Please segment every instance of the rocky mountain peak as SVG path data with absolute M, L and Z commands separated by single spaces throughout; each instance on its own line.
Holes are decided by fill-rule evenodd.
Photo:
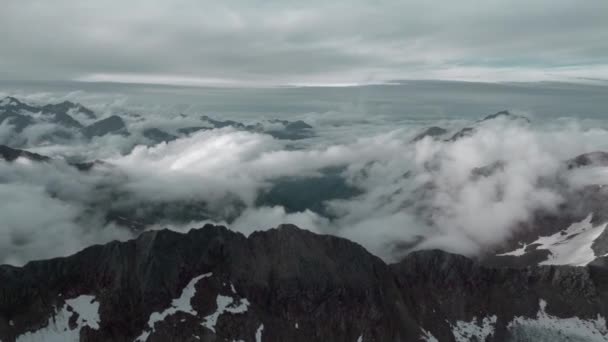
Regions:
M 98 136 L 101 136 L 112 133 L 113 134 L 123 134 L 128 135 L 128 133 L 125 122 L 121 117 L 116 115 L 111 116 L 106 118 L 98 121 L 90 125 L 83 128 L 82 131 L 85 136 L 90 138 Z
M 31 262 L 22 267 L 0 266 L 0 338 L 4 341 L 26 340 L 137 341 L 184 341 L 207 340 L 280 341 L 342 340 L 360 341 L 469 340 L 504 341 L 520 336 L 529 336 L 539 329 L 562 336 L 585 337 L 598 341 L 608 338 L 606 327 L 597 317 L 605 317 L 606 283 L 602 282 L 608 274 L 604 267 L 536 267 L 524 269 L 493 269 L 461 256 L 434 250 L 412 253 L 396 264 L 388 265 L 353 242 L 334 236 L 320 235 L 289 225 L 253 233 L 248 237 L 219 226 L 207 225 L 184 234 L 166 230 L 145 232 L 134 240 L 90 247 L 70 257 Z M 576 325 L 562 324 L 564 319 Z

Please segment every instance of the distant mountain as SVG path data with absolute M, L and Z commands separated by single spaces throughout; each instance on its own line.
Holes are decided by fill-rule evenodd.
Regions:
M 531 122 L 529 118 L 519 115 L 512 114 L 512 113 L 507 110 L 503 110 L 496 113 L 487 116 L 482 119 L 477 121 L 478 122 L 482 122 L 492 120 L 499 118 L 504 118 L 512 120 L 521 120 L 525 122 L 530 123 Z
M 6 109 L 4 110 L 0 109 L 0 125 L 5 123 L 9 124 L 13 126 L 16 133 L 20 133 L 27 127 L 34 124 L 35 120 L 31 117 L 26 115 L 20 114 L 16 112 L 11 109 Z
M 434 126 L 426 129 L 422 132 L 415 136 L 411 141 L 412 142 L 416 142 L 423 139 L 428 136 L 429 137 L 435 138 L 445 134 L 448 132 L 446 129 L 440 127 Z
M 218 128 L 231 127 L 240 130 L 244 130 L 261 133 L 265 133 L 270 135 L 277 139 L 290 140 L 296 140 L 309 138 L 314 136 L 314 131 L 312 126 L 301 120 L 293 121 L 274 119 L 269 120 L 266 122 L 260 122 L 247 125 L 243 123 L 231 120 L 222 121 L 213 119 L 206 115 L 201 117 L 201 120 L 205 122 L 213 128 Z M 188 130 L 187 133 L 191 132 L 188 128 L 184 128 L 181 130 Z
M 465 257 L 434 250 L 413 253 L 397 263 L 388 265 L 353 242 L 332 236 L 319 235 L 288 225 L 246 237 L 222 227 L 208 225 L 184 234 L 164 230 L 145 233 L 135 240 L 90 247 L 70 257 L 28 263 L 23 267 L 0 266 L 0 340 L 5 341 L 480 341 L 607 341 L 608 335 L 605 320 L 608 311 L 604 304 L 608 299 L 608 269 L 601 263 L 580 267 L 551 266 L 510 269 L 487 268 Z
M 0 157 L 6 161 L 10 162 L 14 161 L 19 158 L 25 158 L 34 161 L 42 162 L 51 160 L 49 157 L 30 152 L 24 150 L 14 149 L 4 145 L 0 145 Z
M 0 100 L 0 111 L 6 111 L 10 110 L 15 112 L 19 112 L 24 111 L 33 113 L 37 112 L 41 110 L 39 107 L 30 105 L 21 101 L 14 97 L 9 96 Z
M 529 119 L 523 116 L 513 114 L 507 110 L 503 110 L 485 117 L 475 122 L 476 125 L 482 124 L 489 121 L 499 119 L 503 119 L 521 121 L 527 123 L 531 122 Z M 413 143 L 423 139 L 428 136 L 434 138 L 442 136 L 448 133 L 448 130 L 441 127 L 434 126 L 426 129 L 414 137 L 411 141 Z M 450 138 L 444 140 L 448 142 L 453 142 L 472 135 L 476 132 L 477 126 L 472 126 L 470 127 L 465 127 L 453 133 Z
M 91 110 L 80 104 L 65 101 L 57 104 L 47 104 L 42 106 L 32 105 L 21 101 L 14 97 L 6 97 L 0 101 L 0 125 L 6 121 L 13 126 L 16 133 L 21 133 L 25 128 L 38 123 L 52 123 L 57 125 L 59 138 L 72 138 L 66 136 L 64 129 L 74 129 L 79 130 L 84 126 L 70 114 L 81 113 L 92 119 L 96 117 L 95 113 Z M 52 138 L 52 135 L 48 137 Z
M 143 131 L 143 136 L 147 138 L 156 143 L 173 141 L 177 139 L 178 137 L 174 135 L 168 133 L 164 131 L 157 128 L 149 128 Z
M 40 144 L 57 143 L 62 144 L 84 138 L 89 139 L 110 134 L 126 136 L 132 135 L 128 125 L 124 119 L 126 117 L 141 121 L 142 115 L 135 113 L 125 112 L 120 115 L 115 114 L 95 121 L 98 117 L 94 111 L 81 104 L 69 101 L 40 105 L 29 104 L 14 97 L 6 97 L 0 100 L 0 125 L 5 124 L 11 125 L 14 139 L 9 143 L 23 147 L 31 147 Z M 271 135 L 276 139 L 294 140 L 310 138 L 315 135 L 313 127 L 304 121 L 270 120 L 249 124 L 231 120 L 220 120 L 204 115 L 201 118 L 201 125 L 189 126 L 176 129 L 165 129 L 157 127 L 149 127 L 140 131 L 136 128 L 133 144 L 154 145 L 163 142 L 169 142 L 192 134 L 201 130 L 216 129 L 231 127 L 235 129 Z M 25 129 L 38 124 L 44 124 L 44 134 L 39 134 L 32 140 L 20 135 Z M 49 128 L 49 123 L 56 126 Z
M 124 121 L 121 117 L 116 115 L 113 115 L 109 117 L 98 121 L 90 125 L 83 128 L 82 131 L 83 135 L 90 138 L 107 135 L 108 134 L 129 135 L 126 125 Z
M 97 117 L 95 113 L 90 109 L 78 103 L 74 103 L 69 101 L 65 101 L 57 104 L 48 104 L 43 106 L 42 109 L 49 112 L 58 113 L 68 114 L 71 112 L 81 113 L 90 119 L 96 119 Z

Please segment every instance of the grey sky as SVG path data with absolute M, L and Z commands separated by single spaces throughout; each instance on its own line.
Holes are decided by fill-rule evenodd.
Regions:
M 562 0 L 414 1 L 261 1 L 139 0 L 131 1 L 5 0 L 0 15 L 0 80 L 73 80 L 206 85 L 348 84 L 378 82 L 397 79 L 439 79 L 493 81 L 581 80 L 586 79 L 608 80 L 608 0 L 571 1 Z

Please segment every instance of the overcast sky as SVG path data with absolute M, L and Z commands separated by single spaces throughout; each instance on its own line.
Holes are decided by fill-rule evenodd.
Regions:
M 479 81 L 608 80 L 608 0 L 556 0 L 366 1 L 289 1 L 285 0 L 243 1 L 163 0 L 82 0 L 3 0 L 0 12 L 0 80 L 75 80 L 200 85 L 356 84 L 406 79 L 442 79 Z

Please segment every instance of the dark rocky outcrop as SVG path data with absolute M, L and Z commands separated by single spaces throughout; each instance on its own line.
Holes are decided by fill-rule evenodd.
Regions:
M 117 115 L 113 115 L 109 117 L 98 121 L 90 125 L 83 128 L 82 131 L 83 135 L 89 138 L 95 137 L 102 136 L 109 134 L 127 135 L 129 134 L 127 130 L 126 125 L 123 119 Z
M 524 122 L 528 124 L 532 121 L 526 117 L 522 116 L 513 114 L 506 110 L 498 112 L 494 114 L 489 115 L 480 120 L 476 121 L 476 124 L 481 124 L 485 122 L 501 118 L 512 120 L 518 120 Z M 445 141 L 453 142 L 466 137 L 472 136 L 476 130 L 476 126 L 472 127 L 465 127 L 455 133 L 448 139 Z
M 467 137 L 471 136 L 475 133 L 475 129 L 471 127 L 466 127 L 453 134 L 447 141 L 452 142 L 456 141 L 465 137 Z
M 478 122 L 482 122 L 492 120 L 499 118 L 505 118 L 509 119 L 522 120 L 526 122 L 526 123 L 530 123 L 531 122 L 527 117 L 513 114 L 507 110 L 503 110 L 493 114 L 489 115 L 478 121 Z
M 205 115 L 200 118 L 214 128 L 220 128 L 231 127 L 235 129 L 268 134 L 277 139 L 288 140 L 296 140 L 309 138 L 315 135 L 312 126 L 301 120 L 293 121 L 274 119 L 269 120 L 266 122 L 274 125 L 280 125 L 280 127 L 265 127 L 263 123 L 245 124 L 231 120 L 219 120 L 213 119 Z M 184 128 L 177 131 L 186 135 L 204 128 L 200 127 L 194 127 L 190 128 Z
M 10 110 L 14 112 L 19 112 L 23 111 L 30 112 L 36 112 L 40 111 L 40 107 L 33 106 L 21 101 L 13 96 L 8 96 L 1 100 L 0 101 L 0 112 Z
M 608 273 L 600 261 L 589 267 L 536 267 L 521 269 L 496 269 L 484 267 L 467 258 L 439 251 L 414 252 L 397 264 L 388 265 L 355 243 L 336 237 L 316 234 L 288 225 L 246 237 L 222 227 L 208 225 L 185 234 L 165 230 L 144 233 L 135 240 L 90 247 L 70 257 L 31 262 L 23 267 L 0 266 L 0 339 L 10 342 L 27 332 L 34 332 L 61 321 L 51 319 L 58 308 L 65 307 L 70 324 L 61 331 L 70 332 L 78 326 L 80 309 L 66 306 L 70 299 L 89 294 L 99 306 L 97 326 L 84 326 L 79 332 L 80 341 L 132 341 L 136 339 L 151 341 L 217 341 L 232 340 L 255 341 L 418 341 L 426 334 L 431 334 L 440 341 L 455 341 L 454 328 L 459 322 L 475 322 L 491 315 L 495 319 L 487 341 L 506 341 L 514 337 L 507 325 L 516 317 L 536 318 L 543 300 L 549 304 L 541 309 L 556 317 L 575 317 L 592 320 L 607 315 Z
M 47 112 L 68 114 L 71 111 L 77 112 L 83 114 L 90 119 L 96 119 L 97 117 L 94 112 L 90 109 L 78 103 L 74 103 L 70 101 L 66 101 L 56 104 L 48 104 L 43 106 L 42 109 Z
M 578 156 L 567 161 L 566 160 L 566 165 L 568 169 L 573 169 L 590 166 L 608 166 L 608 152 L 600 151 L 596 151 L 587 153 Z
M 142 132 L 143 136 L 152 141 L 156 143 L 173 141 L 177 139 L 177 137 L 164 131 L 157 128 L 149 128 L 147 129 L 146 129 Z
M 298 120 L 293 122 L 289 122 L 285 125 L 285 129 L 288 130 L 299 130 L 312 129 L 313 127 L 305 122 L 301 120 Z
M 201 117 L 201 121 L 205 121 L 210 124 L 215 128 L 234 127 L 232 128 L 240 129 L 244 129 L 245 125 L 242 123 L 236 121 L 230 120 L 225 120 L 225 121 L 213 119 L 206 115 L 205 115 Z
M 0 124 L 7 119 L 11 119 L 10 123 L 14 126 L 17 133 L 21 132 L 25 127 L 38 122 L 50 122 L 58 125 L 64 128 L 73 129 L 80 129 L 84 126 L 80 122 L 72 117 L 69 113 L 75 111 L 83 114 L 91 118 L 95 118 L 94 112 L 87 108 L 79 104 L 66 101 L 56 104 L 49 104 L 42 106 L 36 106 L 24 103 L 13 97 L 6 97 L 0 101 Z M 32 114 L 41 113 L 42 120 L 33 118 Z
M 12 110 L 6 110 L 0 114 L 0 124 L 4 124 L 5 122 L 13 126 L 16 133 L 20 133 L 27 127 L 33 124 L 34 122 L 33 118 L 29 116 L 18 113 Z
M 297 140 L 309 138 L 315 136 L 312 126 L 301 120 L 293 121 L 293 122 L 286 120 L 273 119 L 268 121 L 273 124 L 280 124 L 283 126 L 282 129 L 273 129 L 265 130 L 262 124 L 258 124 L 259 128 L 254 128 L 250 130 L 264 131 L 272 136 L 277 139 L 290 140 Z
M 0 157 L 6 161 L 12 162 L 13 161 L 20 157 L 29 159 L 33 161 L 37 161 L 41 162 L 48 161 L 51 159 L 49 157 L 27 151 L 18 149 L 11 148 L 4 145 L 0 145 Z
M 443 128 L 435 126 L 426 129 L 422 132 L 415 136 L 411 141 L 412 142 L 416 142 L 421 140 L 428 136 L 433 138 L 438 137 L 447 133 L 447 130 Z
M 178 133 L 186 135 L 189 135 L 202 130 L 207 130 L 210 128 L 197 126 L 195 127 L 187 127 L 179 128 L 177 131 Z
M 79 129 L 83 127 L 83 125 L 78 121 L 69 115 L 64 113 L 58 112 L 57 113 L 51 112 L 43 112 L 43 114 L 49 117 L 51 122 L 65 127 L 71 128 L 75 128 Z

